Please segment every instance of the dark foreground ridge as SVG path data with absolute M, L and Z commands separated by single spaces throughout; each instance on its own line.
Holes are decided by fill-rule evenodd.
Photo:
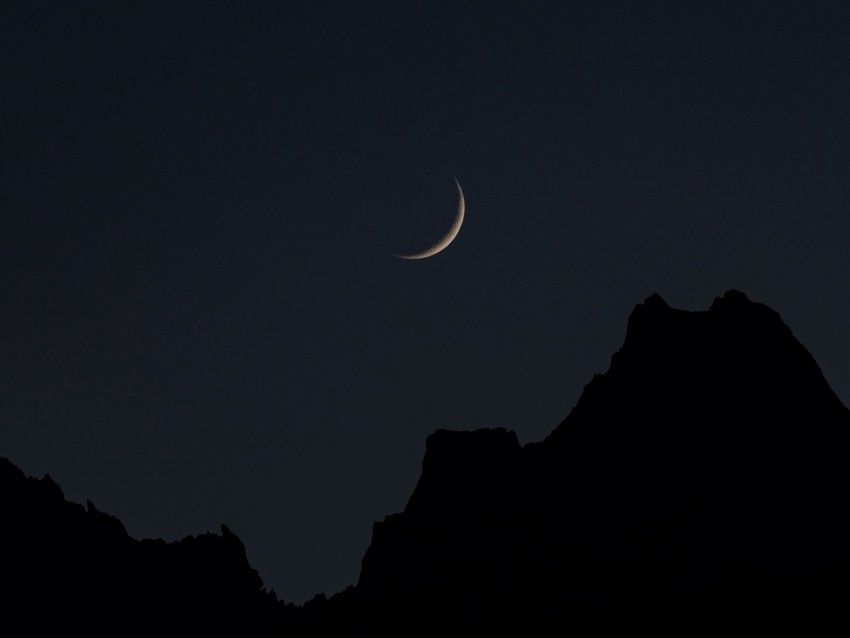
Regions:
M 86 507 L 66 501 L 59 486 L 48 475 L 40 480 L 28 477 L 6 459 L 0 458 L 0 633 L 7 634 L 14 627 L 24 635 L 93 635 L 102 636 L 219 635 L 223 631 L 255 635 L 274 625 L 283 609 L 273 593 L 266 592 L 259 574 L 248 564 L 243 543 L 223 524 L 221 535 L 203 534 L 172 543 L 148 539 L 138 541 L 129 536 L 120 520 L 97 510 L 90 501 Z
M 50 627 L 89 628 L 90 633 L 212 635 L 223 633 L 298 635 L 332 630 L 355 635 L 512 628 L 531 632 L 550 626 L 580 633 L 643 629 L 686 635 L 704 631 L 850 630 L 850 462 L 850 413 L 832 392 L 814 360 L 773 310 L 731 290 L 704 312 L 676 311 L 655 295 L 636 307 L 629 319 L 626 341 L 605 374 L 593 377 L 570 415 L 542 442 L 521 447 L 515 435 L 501 428 L 466 432 L 438 431 L 428 437 L 421 478 L 404 511 L 375 524 L 358 584 L 328 599 L 321 594 L 300 608 L 278 602 L 247 563 L 242 543 L 223 526 L 223 536 L 205 535 L 170 544 L 130 539 L 118 519 L 65 501 L 55 482 L 27 478 L 9 462 L 0 462 L 0 560 L 4 611 Z

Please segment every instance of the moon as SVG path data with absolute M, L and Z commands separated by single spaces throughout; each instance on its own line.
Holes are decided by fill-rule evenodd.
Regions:
M 455 178 L 459 195 L 459 201 L 456 216 L 448 232 L 436 243 L 429 248 L 419 253 L 408 255 L 393 255 L 402 259 L 415 260 L 424 259 L 435 255 L 443 250 L 455 239 L 459 232 L 464 219 L 465 207 L 465 201 L 461 187 L 457 179 Z

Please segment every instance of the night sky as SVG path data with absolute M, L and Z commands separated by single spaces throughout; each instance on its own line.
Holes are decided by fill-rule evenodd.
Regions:
M 120 517 L 132 536 L 176 539 L 228 526 L 244 541 L 251 563 L 285 601 L 299 602 L 355 584 L 374 521 L 403 508 L 418 479 L 426 435 L 438 428 L 508 427 L 524 442 L 542 440 L 567 415 L 592 375 L 606 370 L 634 306 L 656 291 L 675 307 L 701 311 L 731 287 L 775 308 L 815 358 L 845 405 L 850 395 L 850 2 L 834 2 L 350 2 L 26 2 L 0 4 L 0 452 L 31 475 L 51 474 L 69 497 Z M 430 247 L 450 228 L 457 207 L 456 176 L 466 196 L 465 225 L 446 251 L 420 262 L 394 258 Z

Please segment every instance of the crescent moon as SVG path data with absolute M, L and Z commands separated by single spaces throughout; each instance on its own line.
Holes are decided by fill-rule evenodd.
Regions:
M 459 202 L 456 216 L 452 225 L 446 234 L 436 243 L 429 248 L 419 253 L 411 255 L 394 255 L 402 259 L 415 260 L 422 259 L 430 257 L 442 251 L 457 237 L 464 219 L 465 205 L 465 201 L 461 187 L 457 179 L 455 178 L 459 195 Z

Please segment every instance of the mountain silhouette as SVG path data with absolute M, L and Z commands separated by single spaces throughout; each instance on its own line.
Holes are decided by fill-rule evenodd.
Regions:
M 568 417 L 542 442 L 521 446 L 515 434 L 500 428 L 463 432 L 439 430 L 428 436 L 421 477 L 404 510 L 375 524 L 358 583 L 331 597 L 319 595 L 301 607 L 279 603 L 247 562 L 243 545 L 228 529 L 171 543 L 130 538 L 117 518 L 66 501 L 53 480 L 28 478 L 8 461 L 0 461 L 0 577 L 6 618 L 28 619 L 35 628 L 76 627 L 97 634 L 151 635 L 220 633 L 300 635 L 331 631 L 356 635 L 489 630 L 602 632 L 636 630 L 683 634 L 723 631 L 850 630 L 848 570 L 850 566 L 850 412 L 833 393 L 815 361 L 774 311 L 733 290 L 716 299 L 707 312 L 673 310 L 656 294 L 631 312 L 625 341 L 605 374 L 594 376 Z
M 79 635 L 118 636 L 188 635 L 219 635 L 224 632 L 253 636 L 273 626 L 282 608 L 274 594 L 264 590 L 260 575 L 248 564 L 243 543 L 223 524 L 221 535 L 204 534 L 168 544 L 161 540 L 135 540 L 129 536 L 120 520 L 97 510 L 91 502 L 84 506 L 66 501 L 60 488 L 48 475 L 40 480 L 26 476 L 6 459 L 0 457 L 0 627 L 7 633 L 13 628 L 31 635 L 50 635 L 59 630 Z

